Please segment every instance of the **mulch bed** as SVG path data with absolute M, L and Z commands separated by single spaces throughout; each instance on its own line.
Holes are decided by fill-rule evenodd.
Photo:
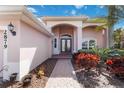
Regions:
M 103 67 L 100 68 L 101 72 L 100 70 L 100 74 L 99 76 L 98 71 L 94 70 L 90 70 L 89 72 L 85 70 L 78 67 L 73 60 L 71 61 L 76 75 L 77 77 L 78 82 L 80 83 L 82 88 L 124 88 L 124 79 L 120 79 L 117 77 L 111 74 Z
M 27 86 L 23 87 L 24 88 L 44 88 L 53 70 L 57 62 L 57 59 L 53 59 L 51 58 L 47 60 L 41 64 L 29 73 L 32 75 L 31 83 Z M 3 83 L 1 86 L 0 84 L 0 88 L 17 88 L 20 82 L 14 81 L 16 82 L 9 82 Z M 37 75 L 36 70 L 40 68 L 40 67 L 44 67 L 45 69 L 45 74 L 46 75 L 42 76 L 42 78 L 38 78 Z

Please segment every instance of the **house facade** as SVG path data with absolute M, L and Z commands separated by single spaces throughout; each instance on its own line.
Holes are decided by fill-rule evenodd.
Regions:
M 18 73 L 18 77 L 17 80 L 21 80 L 21 78 L 47 59 L 52 57 L 52 55 L 57 55 L 63 53 L 70 53 L 78 51 L 80 49 L 89 49 L 93 47 L 97 47 L 101 48 L 108 47 L 108 32 L 105 28 L 100 31 L 96 31 L 95 28 L 98 26 L 105 24 L 105 23 L 88 22 L 88 17 L 84 16 L 78 17 L 43 17 L 41 21 L 41 19 L 37 19 L 32 13 L 27 10 L 25 6 L 0 6 L 0 70 L 4 68 L 5 69 L 1 72 L 0 73 L 0 77 L 3 77 L 3 79 L 9 79 L 9 76 L 13 73 Z M 14 30 L 16 33 L 16 35 L 13 35 L 11 31 L 9 31 L 8 26 L 11 22 L 14 26 Z
M 56 55 L 57 54 L 66 53 L 70 53 L 78 51 L 80 49 L 89 49 L 95 47 L 102 48 L 109 47 L 107 46 L 108 41 L 107 36 L 107 29 L 105 28 L 102 29 L 97 31 L 96 28 L 97 27 L 106 24 L 102 22 L 101 23 L 95 22 L 88 22 L 88 17 L 84 16 L 78 16 L 76 17 L 44 17 L 42 18 L 45 23 L 49 29 L 50 32 L 53 33 L 54 37 L 52 40 L 53 40 L 52 45 L 52 54 Z

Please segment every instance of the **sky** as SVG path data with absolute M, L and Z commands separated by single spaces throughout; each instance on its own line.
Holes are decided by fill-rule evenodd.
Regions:
M 99 5 L 31 5 L 27 6 L 27 7 L 29 11 L 30 11 L 38 17 L 45 16 L 78 16 L 85 15 L 91 18 L 98 17 L 102 17 L 107 15 L 108 13 L 107 8 L 105 6 L 101 5 L 97 6 Z
M 27 9 L 32 12 L 35 16 L 39 17 L 46 16 L 79 16 L 84 15 L 89 17 L 90 18 L 104 17 L 108 15 L 108 10 L 106 6 L 102 5 L 29 5 L 28 4 Z M 124 20 L 119 21 L 116 25 L 115 23 L 114 29 L 120 28 L 120 27 L 124 28 Z
M 114 28 L 115 30 L 119 28 L 124 28 L 124 18 L 122 21 L 122 19 L 118 21 L 114 26 Z

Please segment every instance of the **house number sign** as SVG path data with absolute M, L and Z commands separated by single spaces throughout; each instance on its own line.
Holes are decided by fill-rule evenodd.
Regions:
M 4 35 L 4 48 L 7 48 L 7 30 L 5 30 Z

